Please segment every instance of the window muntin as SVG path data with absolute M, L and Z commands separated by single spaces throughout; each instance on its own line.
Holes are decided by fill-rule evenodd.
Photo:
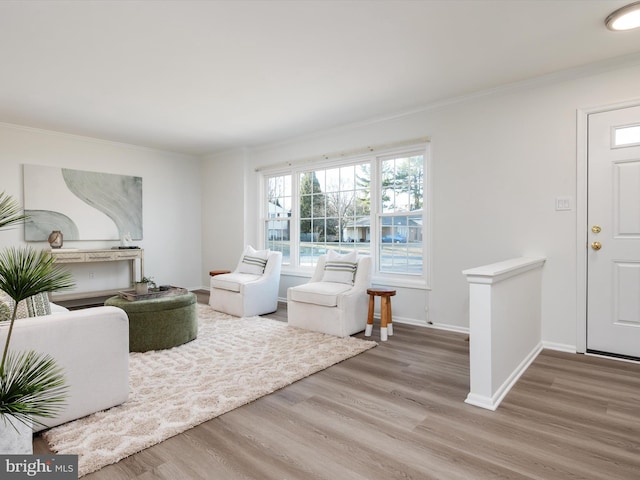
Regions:
M 395 157 L 381 160 L 382 213 L 405 212 L 423 209 L 424 183 L 424 155 L 419 155 Z
M 377 274 L 399 282 L 414 281 L 407 277 L 427 277 L 425 266 L 426 253 L 423 241 L 423 218 L 426 165 L 424 146 L 399 149 L 397 154 L 360 156 L 349 159 L 329 161 L 312 169 L 302 164 L 277 171 L 264 177 L 271 211 L 267 213 L 265 225 L 265 240 L 268 247 L 283 252 L 283 263 L 295 270 L 299 267 L 307 270 L 315 265 L 318 257 L 331 249 L 344 253 L 355 250 L 362 254 L 371 255 Z

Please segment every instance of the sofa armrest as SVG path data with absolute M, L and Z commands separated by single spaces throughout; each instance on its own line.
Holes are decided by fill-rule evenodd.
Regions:
M 38 419 L 49 427 L 61 424 L 122 403 L 128 398 L 129 338 L 128 318 L 124 310 L 114 307 L 96 307 L 16 320 L 11 341 L 10 349 L 17 352 L 31 350 L 51 355 L 63 370 L 66 384 L 69 388 L 65 408 L 53 419 Z M 4 343 L 8 329 L 8 321 L 0 329 L 0 342 Z M 35 431 L 43 428 L 34 424 Z

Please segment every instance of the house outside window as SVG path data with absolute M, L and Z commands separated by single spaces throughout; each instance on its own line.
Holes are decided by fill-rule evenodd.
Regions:
M 420 144 L 388 151 L 314 164 L 312 169 L 307 164 L 293 165 L 284 170 L 264 171 L 265 201 L 263 206 L 265 243 L 268 248 L 283 252 L 283 266 L 289 270 L 309 270 L 316 264 L 318 257 L 332 250 L 342 253 L 353 251 L 372 257 L 376 275 L 391 278 L 426 278 L 424 233 L 425 211 L 426 145 Z

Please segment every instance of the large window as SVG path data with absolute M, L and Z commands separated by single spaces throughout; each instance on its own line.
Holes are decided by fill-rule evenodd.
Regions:
M 424 274 L 425 260 L 423 238 L 425 198 L 425 146 L 421 145 L 376 155 L 362 155 L 312 166 L 302 165 L 265 173 L 264 235 L 267 248 L 283 252 L 283 264 L 293 269 L 313 267 L 319 256 L 333 250 L 343 253 L 355 250 L 372 256 L 377 274 L 393 276 L 420 276 Z

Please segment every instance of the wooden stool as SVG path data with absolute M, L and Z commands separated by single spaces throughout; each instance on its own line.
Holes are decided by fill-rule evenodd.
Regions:
M 365 336 L 371 336 L 373 329 L 373 321 L 375 297 L 377 296 L 381 297 L 381 326 L 380 331 L 381 341 L 387 341 L 388 337 L 393 335 L 393 330 L 391 306 L 391 302 L 390 297 L 396 295 L 396 290 L 385 288 L 370 288 L 366 290 L 370 297 L 369 301 L 368 318 L 365 332 Z

